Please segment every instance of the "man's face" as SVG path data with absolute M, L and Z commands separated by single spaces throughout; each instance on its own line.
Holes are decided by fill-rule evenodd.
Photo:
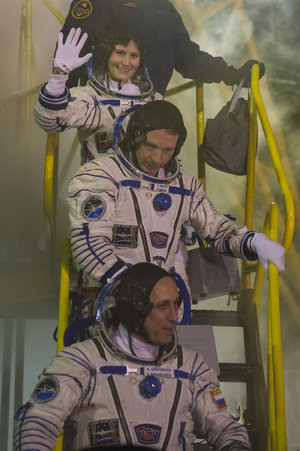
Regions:
M 134 41 L 130 41 L 127 46 L 116 44 L 110 56 L 108 63 L 108 68 L 112 79 L 123 84 L 128 82 L 128 80 L 132 78 L 138 69 L 140 64 L 140 53 Z
M 159 345 L 164 345 L 170 343 L 172 340 L 176 324 L 178 320 L 179 294 L 175 281 L 170 277 L 165 277 L 160 279 L 153 288 L 150 294 L 150 300 L 154 305 L 154 306 L 144 323 L 144 329 L 148 338 L 149 342 Z
M 137 148 L 136 153 L 136 157 L 139 169 L 140 169 L 145 173 L 149 175 L 155 176 L 160 168 L 163 168 L 170 160 L 173 156 L 179 135 L 177 134 L 171 134 L 164 129 L 163 129 L 149 131 L 146 135 L 146 141 L 140 143 Z

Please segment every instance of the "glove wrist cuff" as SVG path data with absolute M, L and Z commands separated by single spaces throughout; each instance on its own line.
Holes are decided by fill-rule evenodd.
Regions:
M 71 69 L 63 62 L 56 58 L 55 57 L 53 64 L 54 68 L 58 68 L 66 74 L 69 74 L 71 71 Z
M 253 261 L 257 260 L 258 257 L 256 252 L 253 249 L 251 245 L 252 240 L 255 235 L 255 232 L 253 231 L 249 231 L 244 238 L 243 243 L 242 241 L 243 252 L 245 256 L 248 260 Z

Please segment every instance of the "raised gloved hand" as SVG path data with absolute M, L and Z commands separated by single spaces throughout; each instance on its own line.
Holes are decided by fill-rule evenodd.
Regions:
M 53 65 L 57 67 L 67 74 L 86 63 L 92 56 L 92 53 L 89 53 L 82 57 L 79 57 L 80 52 L 84 45 L 88 36 L 85 32 L 80 39 L 81 29 L 79 28 L 71 28 L 71 29 L 64 43 L 63 42 L 63 34 L 64 33 L 60 32 L 58 38 L 58 43 Z
M 259 259 L 267 274 L 268 274 L 268 264 L 269 262 L 273 264 L 278 268 L 279 272 L 283 271 L 285 267 L 284 258 L 285 260 L 285 251 L 284 247 L 277 242 L 269 239 L 265 234 L 261 233 L 255 233 L 248 243 L 247 243 L 250 250 L 251 250 L 257 254 Z

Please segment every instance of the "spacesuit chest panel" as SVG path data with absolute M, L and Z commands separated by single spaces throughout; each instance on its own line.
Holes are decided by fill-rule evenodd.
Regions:
M 171 239 L 179 234 L 181 221 L 176 221 L 180 208 L 180 212 L 185 218 L 187 209 L 181 207 L 182 202 L 181 195 L 170 192 L 170 185 L 166 184 L 156 184 L 144 181 L 126 179 L 121 182 L 122 188 L 120 198 L 116 210 L 115 218 L 118 218 L 113 227 L 113 244 L 117 246 L 136 247 L 140 244 L 140 240 L 146 240 L 152 254 L 164 258 Z

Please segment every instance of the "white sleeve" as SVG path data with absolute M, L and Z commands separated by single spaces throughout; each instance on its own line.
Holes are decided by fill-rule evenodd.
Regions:
M 71 245 L 73 257 L 78 266 L 90 276 L 99 281 L 103 275 L 112 269 L 112 273 L 108 277 L 112 277 L 115 272 L 127 268 L 122 260 L 119 259 L 112 244 L 112 233 L 115 215 L 115 209 L 119 194 L 119 186 L 110 173 L 102 158 L 87 163 L 81 167 L 79 171 L 72 179 L 69 185 L 68 200 L 70 221 L 71 223 Z
M 191 182 L 191 192 L 192 192 L 190 208 L 190 222 L 199 237 L 214 247 L 221 254 L 231 254 L 232 256 L 244 259 L 251 258 L 251 253 L 245 244 L 245 240 L 250 233 L 245 226 L 240 226 L 224 215 L 219 213 L 210 200 L 204 190 L 201 182 L 193 178 Z

